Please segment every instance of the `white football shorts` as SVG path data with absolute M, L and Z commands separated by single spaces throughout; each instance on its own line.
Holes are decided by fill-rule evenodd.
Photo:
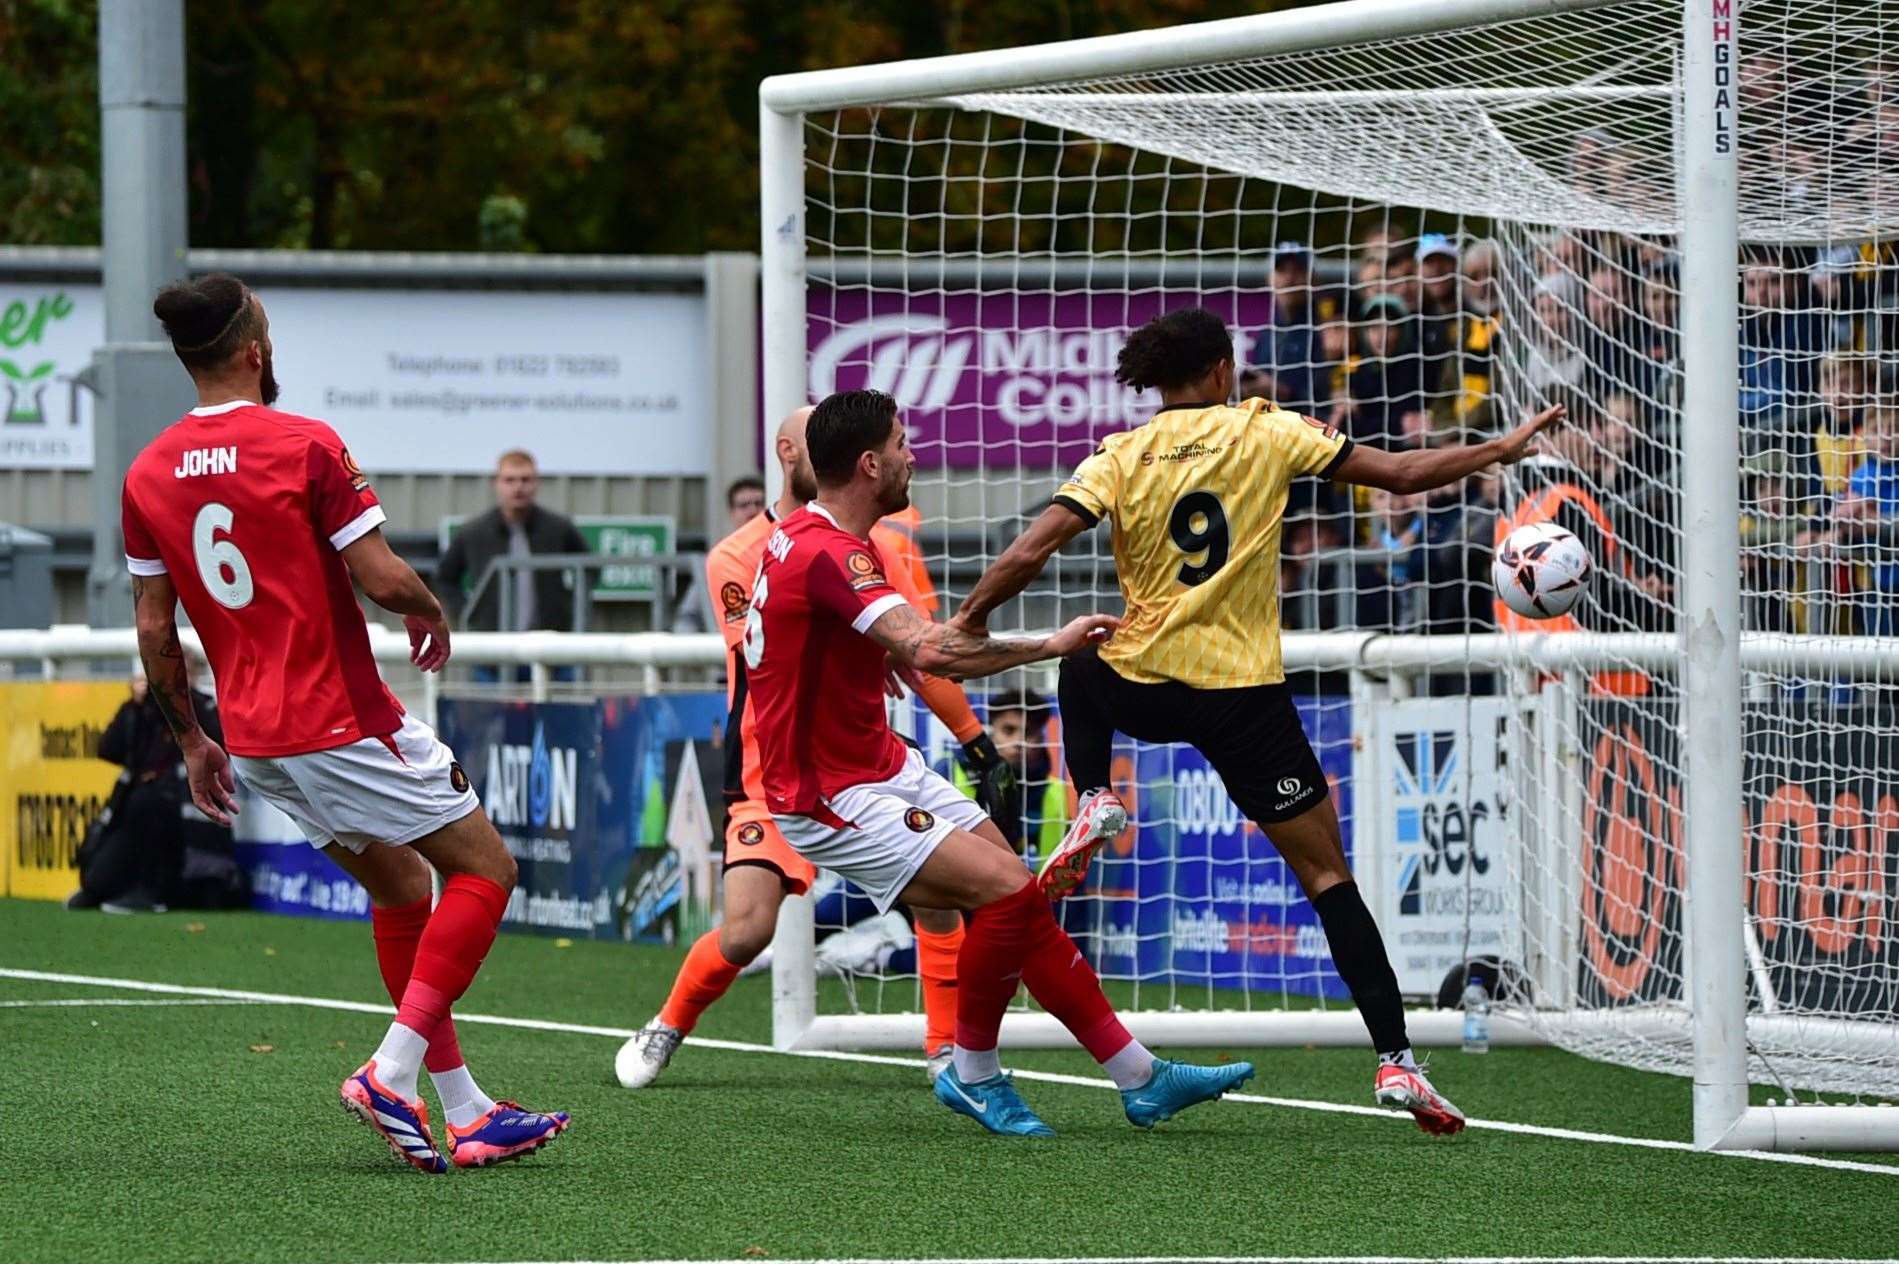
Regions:
M 336 843 L 359 855 L 373 843 L 403 846 L 465 817 L 480 806 L 466 775 L 432 729 L 414 716 L 406 713 L 397 732 L 322 751 L 269 758 L 232 756 L 238 778 L 254 792 L 290 817 L 315 848 Z
M 774 815 L 784 840 L 814 865 L 838 873 L 866 891 L 881 912 L 888 912 L 934 850 L 953 829 L 974 830 L 988 819 L 980 806 L 927 766 L 918 750 L 909 748 L 904 766 L 889 780 L 855 785 L 824 801 L 824 806 L 847 824 L 839 826 L 802 815 Z

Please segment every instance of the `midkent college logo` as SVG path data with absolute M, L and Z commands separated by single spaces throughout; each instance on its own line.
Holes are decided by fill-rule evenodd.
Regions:
M 569 831 L 575 826 L 577 805 L 577 749 L 569 747 L 547 747 L 542 726 L 537 723 L 530 746 L 496 744 L 489 748 L 487 778 L 483 795 L 490 818 L 496 826 L 528 827 L 536 831 Z
M 1393 771 L 1398 802 L 1394 814 L 1395 838 L 1402 860 L 1399 876 L 1401 916 L 1424 913 L 1424 878 L 1437 876 L 1441 868 L 1452 875 L 1461 875 L 1467 862 L 1475 875 L 1484 875 L 1491 862 L 1477 850 L 1476 827 L 1490 816 L 1490 805 L 1480 801 L 1465 804 L 1457 797 L 1463 789 L 1459 736 L 1453 731 L 1419 732 L 1396 735 L 1395 744 L 1399 757 Z
M 898 312 L 871 316 L 835 328 L 810 352 L 809 387 L 813 398 L 823 398 L 840 389 L 869 388 L 892 394 L 904 410 L 933 415 L 955 406 L 987 406 L 1005 424 L 1018 427 L 1121 423 L 1143 411 L 1143 393 L 1114 382 L 1116 360 L 1130 333 L 1129 328 L 1063 328 L 980 329 L 952 325 L 940 314 Z M 1242 363 L 1250 348 L 1250 337 L 1235 330 L 1235 360 Z

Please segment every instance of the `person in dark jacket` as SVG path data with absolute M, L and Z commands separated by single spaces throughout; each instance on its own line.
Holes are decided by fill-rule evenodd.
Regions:
M 573 574 L 557 570 L 522 572 L 492 580 L 472 608 L 467 603 L 468 590 L 480 581 L 494 558 L 587 552 L 587 545 L 570 518 L 537 505 L 538 475 L 533 457 L 523 450 L 512 450 L 500 456 L 494 478 L 496 507 L 461 524 L 436 568 L 437 591 L 453 623 L 462 628 L 479 631 L 573 630 Z M 501 583 L 511 583 L 512 627 L 500 627 Z
M 182 758 L 171 729 L 149 692 L 144 678 L 133 680 L 130 695 L 100 737 L 98 757 L 123 768 L 105 809 L 89 829 L 78 856 L 82 888 L 67 901 L 70 909 L 102 908 L 112 912 L 164 911 L 168 908 L 228 908 L 249 906 L 249 883 L 236 864 L 231 830 L 212 821 L 194 807 L 185 780 Z M 213 741 L 223 742 L 216 708 L 205 695 L 192 694 L 200 725 Z

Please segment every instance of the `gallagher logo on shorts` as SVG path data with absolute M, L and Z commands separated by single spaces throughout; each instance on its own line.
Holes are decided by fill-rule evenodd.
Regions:
M 459 762 L 451 762 L 449 773 L 449 779 L 453 790 L 459 795 L 468 792 L 470 785 L 469 780 Z
M 741 826 L 737 833 L 737 841 L 742 846 L 756 846 L 762 843 L 765 837 L 762 825 L 756 822 L 750 822 Z
M 876 561 L 868 553 L 861 551 L 853 551 L 845 558 L 850 575 L 850 586 L 855 591 L 862 591 L 869 588 L 885 585 L 886 581 Z
M 904 813 L 903 820 L 905 826 L 913 832 L 923 833 L 931 829 L 934 823 L 934 817 L 929 811 L 916 807 L 911 807 Z
M 742 586 L 735 582 L 726 582 L 720 589 L 720 599 L 726 622 L 733 623 L 745 621 L 748 611 L 748 597 Z

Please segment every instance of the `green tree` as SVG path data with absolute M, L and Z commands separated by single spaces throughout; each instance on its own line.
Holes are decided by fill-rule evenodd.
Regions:
M 21 245 L 96 245 L 100 236 L 99 141 L 96 5 L 70 0 L 0 0 L 0 139 L 0 242 Z
M 1142 29 L 1308 2 L 1312 0 L 657 0 L 404 0 L 186 0 L 191 241 L 204 246 L 448 250 L 500 247 L 550 251 L 662 253 L 757 247 L 756 86 L 770 74 Z M 76 0 L 0 0 L 0 198 L 0 239 L 15 243 L 96 243 L 99 233 L 95 6 Z

